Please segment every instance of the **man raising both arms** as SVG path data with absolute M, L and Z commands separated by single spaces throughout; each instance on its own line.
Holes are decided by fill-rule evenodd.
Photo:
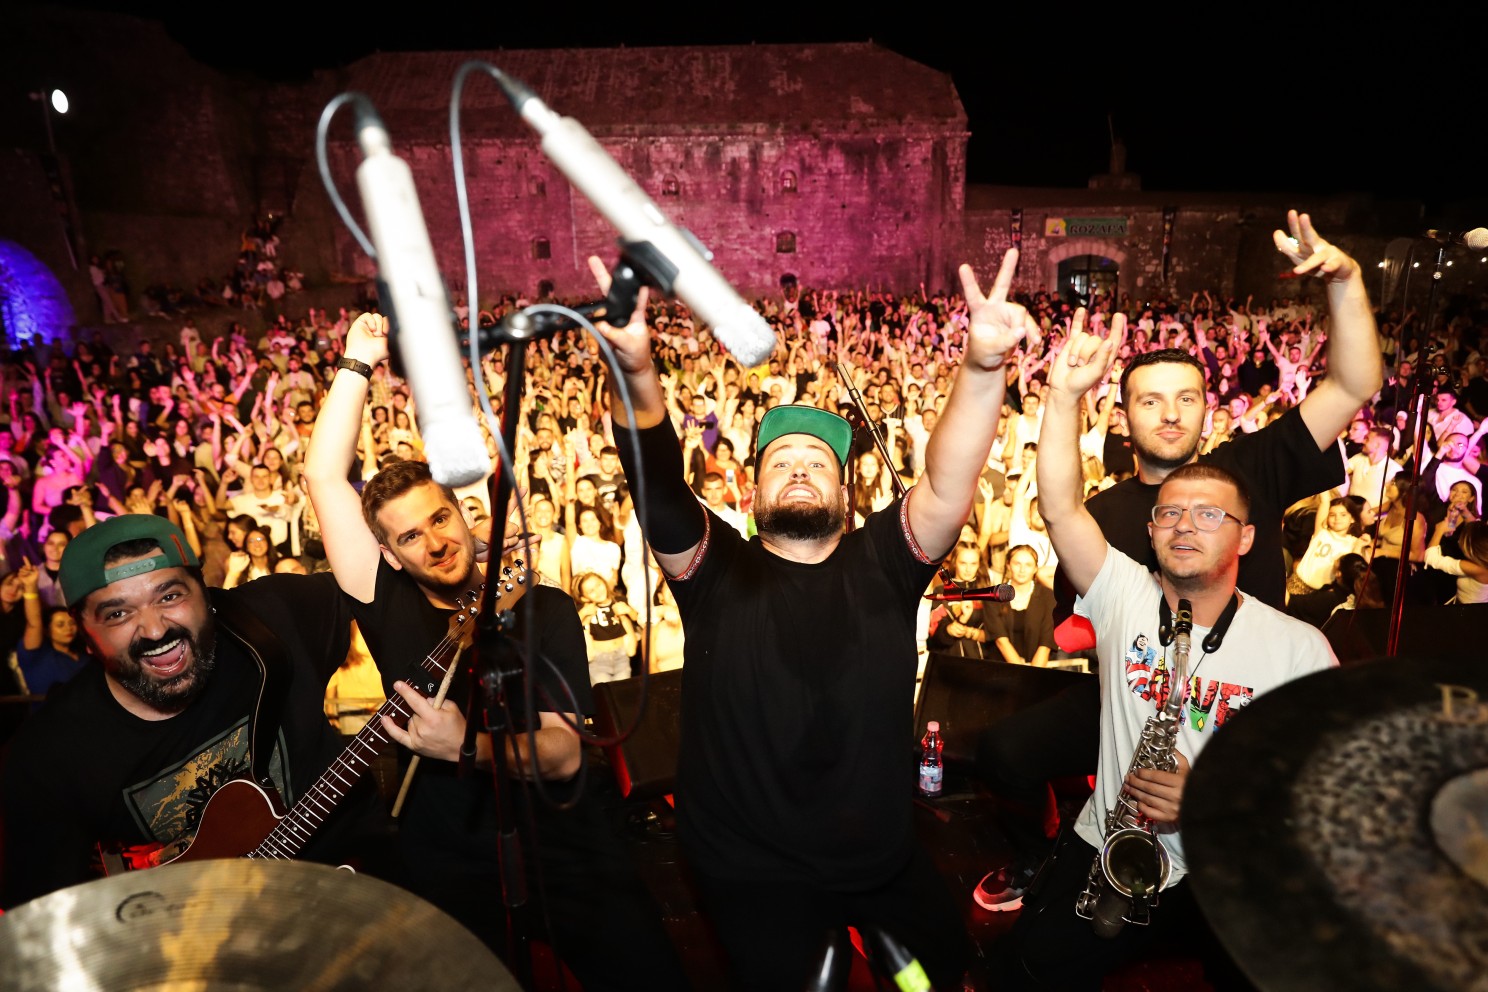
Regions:
M 1007 252 L 989 297 L 982 294 L 969 266 L 960 270 L 971 317 L 964 357 L 939 424 L 928 442 L 924 476 L 916 487 L 847 533 L 843 466 L 853 442 L 850 424 L 833 413 L 803 405 L 777 405 L 760 421 L 754 511 L 758 537 L 748 541 L 698 502 L 684 481 L 681 451 L 654 367 L 642 300 L 626 327 L 599 326 L 614 348 L 635 407 L 633 417 L 615 397 L 615 429 L 635 432 L 644 466 L 625 465 L 627 479 L 643 470 L 650 485 L 642 511 L 648 539 L 677 601 L 685 629 L 682 734 L 676 792 L 680 835 L 701 901 L 726 952 L 731 985 L 750 992 L 801 989 L 829 933 L 848 924 L 879 926 L 918 958 L 937 988 L 959 988 L 966 961 L 966 940 L 960 913 L 912 831 L 913 756 L 907 735 L 916 672 L 915 619 L 920 597 L 969 516 L 1003 402 L 1007 356 L 1035 326 L 1024 309 L 1007 301 L 1018 252 Z M 601 263 L 590 259 L 603 290 L 609 285 Z M 624 439 L 617 445 L 626 459 L 632 446 Z
M 487 773 L 459 777 L 456 762 L 466 729 L 460 703 L 470 698 L 463 662 L 445 700 L 437 708 L 409 685 L 428 681 L 417 665 L 445 634 L 458 597 L 480 589 L 486 565 L 477 561 L 477 543 L 450 489 L 434 481 L 424 462 L 394 462 L 368 480 L 359 497 L 348 479 L 372 370 L 388 358 L 387 318 L 365 313 L 348 329 L 345 353 L 314 428 L 304 473 L 334 574 L 382 674 L 387 694 L 401 694 L 413 714 L 405 731 L 384 720 L 384 731 L 397 742 L 425 758 L 411 787 L 398 829 L 411 889 L 454 916 L 499 953 L 504 952 L 504 919 L 490 734 L 478 734 L 475 763 Z M 561 812 L 515 788 L 511 823 L 522 823 L 530 806 L 537 849 L 525 851 L 532 931 L 546 918 L 558 953 L 587 990 L 685 989 L 681 965 L 660 921 L 660 913 L 596 801 L 576 792 L 575 777 L 582 758 L 579 737 L 558 711 L 539 711 L 535 763 L 551 797 L 575 805 Z M 535 613 L 533 671 L 548 699 L 572 700 L 587 713 L 591 696 L 583 634 L 573 602 L 563 592 L 537 583 L 532 569 L 527 592 Z M 505 738 L 507 768 L 513 776 L 530 775 L 529 736 L 516 733 Z M 527 609 L 518 604 L 515 627 L 505 635 L 519 645 L 526 640 Z M 550 673 L 557 666 L 567 687 Z
M 1049 371 L 1051 388 L 1041 435 L 1038 483 L 1051 540 L 1096 632 L 1101 687 L 1100 750 L 1095 789 L 1070 830 L 1065 830 L 1010 935 L 1018 957 L 1000 988 L 1100 989 L 1102 975 L 1145 946 L 1194 946 L 1205 958 L 1207 977 L 1221 987 L 1234 970 L 1212 939 L 1192 938 L 1183 928 L 1202 920 L 1183 882 L 1187 869 L 1179 829 L 1184 786 L 1191 762 L 1237 708 L 1284 682 L 1337 664 L 1321 631 L 1283 614 L 1235 587 L 1241 557 L 1251 550 L 1256 532 L 1248 490 L 1239 476 L 1214 464 L 1192 463 L 1169 471 L 1149 517 L 1150 542 L 1158 563 L 1157 574 L 1110 545 L 1083 501 L 1077 438 L 1078 398 L 1106 374 L 1124 336 L 1125 319 L 1118 314 L 1105 341 L 1083 331 L 1084 311 L 1074 317 L 1071 338 Z M 1074 910 L 1107 832 L 1106 819 L 1124 790 L 1135 802 L 1170 858 L 1170 872 L 1148 926 L 1126 925 L 1114 938 L 1101 936 Z M 1144 728 L 1173 692 L 1188 693 L 1178 717 L 1175 772 L 1129 769 Z M 1177 672 L 1171 629 L 1182 600 L 1192 604 L 1192 650 L 1186 672 Z M 1131 649 L 1143 639 L 1159 646 L 1162 658 L 1148 658 Z
M 1161 484 L 1177 468 L 1195 462 L 1218 465 L 1239 476 L 1251 496 L 1252 549 L 1240 559 L 1238 586 L 1278 610 L 1283 606 L 1286 577 L 1281 528 L 1284 512 L 1295 502 L 1342 483 L 1345 477 L 1337 437 L 1381 386 L 1382 366 L 1375 323 L 1358 263 L 1316 232 L 1306 214 L 1288 213 L 1290 236 L 1275 231 L 1275 244 L 1299 275 L 1314 275 L 1325 285 L 1330 314 L 1329 371 L 1300 404 L 1260 431 L 1240 435 L 1200 456 L 1206 385 L 1203 363 L 1181 350 L 1167 349 L 1138 355 L 1121 374 L 1119 411 L 1129 428 L 1138 475 L 1094 495 L 1085 503 L 1109 544 L 1155 572 L 1158 566 L 1147 530 Z M 1015 849 L 1015 863 L 984 878 L 974 895 L 978 904 L 993 911 L 1018 909 L 1027 882 L 1049 848 L 1043 830 L 1045 804 L 1052 807 L 1049 778 L 1089 774 L 1094 768 L 1100 702 L 1094 680 L 1085 680 L 1051 699 L 1015 713 L 985 730 L 978 742 L 978 770 L 999 798 L 998 824 Z M 1068 618 L 1075 596 L 1059 572 L 1055 624 Z M 1050 400 L 1060 384 L 1050 379 Z

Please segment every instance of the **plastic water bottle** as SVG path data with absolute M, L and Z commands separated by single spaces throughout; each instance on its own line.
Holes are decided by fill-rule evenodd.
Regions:
M 928 721 L 926 732 L 921 742 L 921 753 L 919 769 L 919 792 L 926 796 L 937 796 L 942 792 L 943 774 L 943 761 L 942 757 L 943 743 L 939 732 L 940 728 L 939 721 Z

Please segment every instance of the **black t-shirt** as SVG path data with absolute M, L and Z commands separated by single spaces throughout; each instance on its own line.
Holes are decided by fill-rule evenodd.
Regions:
M 1102 464 L 1108 474 L 1115 475 L 1124 473 L 1135 474 L 1136 468 L 1129 435 L 1108 431 L 1105 436 L 1102 459 Z
M 258 696 L 259 672 L 251 657 L 236 639 L 219 628 L 216 667 L 202 692 L 185 711 L 167 720 L 147 721 L 130 714 L 113 698 L 100 665 L 92 664 L 74 679 L 58 687 L 12 739 L 3 768 L 4 850 L 3 903 L 9 907 L 96 875 L 96 843 L 138 845 L 176 842 L 195 835 L 202 809 L 217 787 L 231 779 L 248 777 L 249 716 Z M 269 771 L 286 805 L 292 805 L 343 749 L 342 740 L 325 720 L 323 704 L 326 681 L 347 655 L 350 619 L 332 577 L 276 575 L 260 579 L 231 591 L 212 590 L 213 599 L 230 597 L 243 603 L 281 638 L 290 664 L 286 699 Z M 365 777 L 330 817 L 302 854 L 307 859 L 334 863 L 344 859 L 355 844 L 385 823 L 373 781 Z
M 1488 415 L 1488 379 L 1483 376 L 1479 376 L 1472 379 L 1463 387 L 1461 397 L 1461 407 L 1471 409 L 1479 419 Z
M 710 512 L 702 557 L 690 578 L 670 580 L 686 631 L 681 745 L 677 786 L 680 835 L 695 868 L 715 877 L 807 881 L 843 891 L 880 885 L 903 867 L 912 849 L 910 789 L 915 767 L 907 733 L 916 672 L 915 623 L 918 601 L 937 569 L 912 554 L 901 517 L 902 499 L 869 517 L 864 527 L 849 532 L 826 561 L 807 565 L 768 553 L 758 539 L 748 541 Z
M 1278 609 L 1284 609 L 1286 572 L 1282 548 L 1282 523 L 1285 510 L 1295 502 L 1342 483 L 1346 475 L 1337 444 L 1319 449 L 1297 407 L 1293 408 L 1266 428 L 1251 434 L 1238 434 L 1197 460 L 1228 469 L 1246 480 L 1252 502 L 1249 522 L 1256 526 L 1252 549 L 1240 559 L 1237 587 Z M 1110 545 L 1156 572 L 1158 566 L 1147 527 L 1161 485 L 1146 484 L 1137 475 L 1092 496 L 1086 503 Z M 1060 571 L 1056 581 L 1058 596 L 1054 622 L 1059 623 L 1069 615 L 1075 595 Z
M 462 780 L 455 762 L 424 760 L 417 773 L 400 820 L 400 838 L 406 850 L 462 851 L 471 857 L 494 858 L 497 812 L 491 774 L 477 770 Z M 452 612 L 432 605 L 410 576 L 380 561 L 373 603 L 365 604 L 346 598 L 382 676 L 385 693 L 393 695 L 392 681 L 400 679 L 428 690 L 429 676 L 418 666 L 448 631 Z M 593 708 L 582 628 L 571 599 L 556 588 L 535 584 L 515 605 L 516 624 L 505 642 L 521 651 L 526 651 L 524 633 L 528 628 L 527 603 L 533 605 L 534 652 L 551 660 L 562 674 L 563 682 L 536 656 L 531 661 L 539 690 L 554 700 L 568 700 L 564 682 L 572 689 L 580 716 L 591 714 Z M 447 698 L 463 709 L 468 703 L 467 653 L 459 661 Z M 571 783 L 546 783 L 550 794 L 562 802 L 572 797 Z M 537 709 L 573 713 L 570 702 L 546 706 L 539 695 Z M 546 804 L 532 803 L 540 821 L 546 821 Z M 550 834 L 553 828 L 543 825 L 543 834 Z
M 600 504 L 614 516 L 629 493 L 624 474 L 620 472 L 609 475 L 596 471 L 587 475 L 595 484 Z

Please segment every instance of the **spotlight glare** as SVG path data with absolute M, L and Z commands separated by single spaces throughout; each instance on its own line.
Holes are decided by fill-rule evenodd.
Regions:
M 56 113 L 65 115 L 68 111 L 70 104 L 67 96 L 61 89 L 53 89 L 50 94 L 50 99 L 51 105 Z

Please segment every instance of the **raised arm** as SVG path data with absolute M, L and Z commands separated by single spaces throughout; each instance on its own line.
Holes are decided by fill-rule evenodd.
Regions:
M 1376 324 L 1359 265 L 1342 250 L 1323 239 L 1313 228 L 1309 215 L 1288 211 L 1290 238 L 1279 230 L 1273 233 L 1276 246 L 1293 264 L 1296 275 L 1313 274 L 1324 280 L 1332 326 L 1329 342 L 1327 377 L 1312 388 L 1300 406 L 1301 415 L 1320 450 L 1333 443 L 1357 413 L 1379 390 L 1383 382 L 1383 366 Z
M 1040 331 L 1025 308 L 1007 299 L 1018 260 L 1018 249 L 1010 249 L 1005 255 L 989 294 L 984 296 L 969 264 L 960 266 L 960 276 L 970 315 L 964 355 L 939 422 L 930 436 L 925 453 L 925 471 L 909 498 L 908 519 L 917 544 L 932 558 L 942 557 L 951 547 L 969 517 L 977 490 L 976 485 L 996 435 L 1006 384 L 1004 366 L 1013 350 L 1026 338 L 1036 342 Z
M 621 379 L 610 378 L 613 425 L 626 479 L 636 478 L 640 467 L 634 464 L 630 439 L 621 436 L 622 430 L 633 429 L 641 434 L 642 457 L 648 480 L 648 506 L 640 507 L 655 559 L 667 576 L 678 577 L 692 560 L 705 533 L 706 517 L 684 481 L 684 468 L 674 432 L 665 429 L 649 432 L 670 423 L 666 400 L 651 357 L 650 334 L 644 319 L 646 296 L 643 291 L 628 322 L 622 327 L 600 322 L 597 327 L 615 351 Z M 602 292 L 609 292 L 610 278 L 599 258 L 590 257 L 590 267 Z M 622 378 L 629 392 L 634 411 L 626 409 L 618 387 Z M 658 524 L 666 528 L 666 535 L 657 531 Z
M 41 604 L 39 594 L 39 571 L 29 560 L 23 558 L 23 563 L 17 573 L 21 582 L 25 623 L 22 645 L 29 650 L 36 650 L 43 645 L 46 632 L 43 625 Z
M 1106 559 L 1108 545 L 1101 528 L 1084 504 L 1083 468 L 1078 447 L 1078 409 L 1081 396 L 1108 375 L 1125 335 L 1125 316 L 1117 313 L 1107 337 L 1102 339 L 1084 331 L 1085 310 L 1076 311 L 1069 340 L 1050 370 L 1048 395 L 1039 440 L 1039 455 L 1036 466 L 1040 509 L 1060 565 L 1076 592 L 1083 595 L 1099 573 Z
M 341 590 L 361 602 L 369 603 L 374 599 L 376 576 L 381 553 L 378 541 L 362 517 L 360 497 L 349 480 L 370 382 L 355 371 L 342 369 L 337 372 L 316 421 L 304 464 L 303 479 L 320 526 L 327 557 Z M 348 329 L 345 356 L 375 368 L 388 357 L 388 320 L 379 314 L 364 313 Z

